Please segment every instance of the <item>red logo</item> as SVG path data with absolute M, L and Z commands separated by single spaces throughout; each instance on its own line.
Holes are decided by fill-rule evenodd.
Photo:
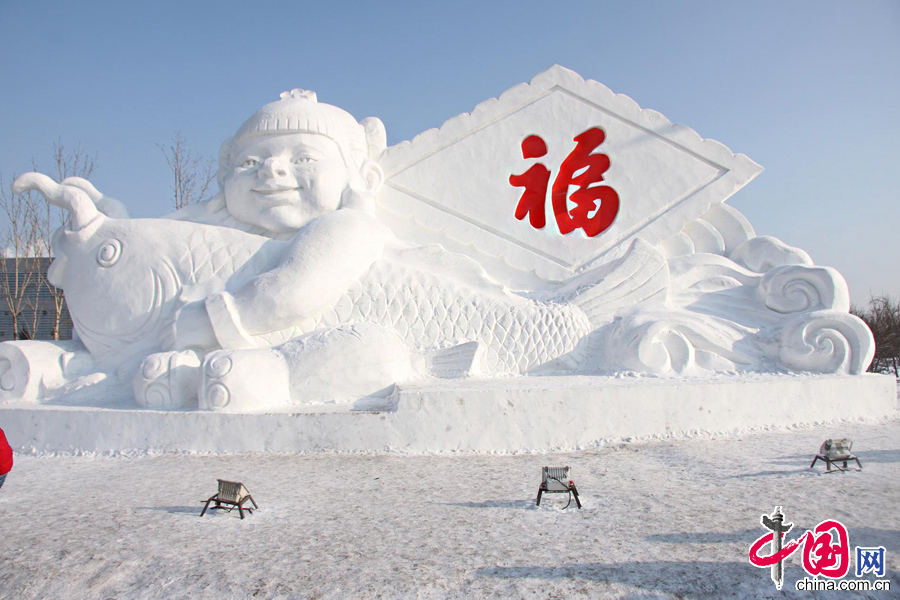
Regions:
M 850 567 L 850 549 L 848 532 L 843 524 L 835 520 L 825 520 L 795 540 L 784 543 L 784 536 L 793 526 L 784 522 L 778 506 L 776 510 L 771 519 L 764 514 L 761 523 L 771 531 L 757 539 L 749 549 L 749 559 L 752 565 L 762 568 L 773 567 L 773 579 L 780 590 L 783 577 L 782 562 L 803 545 L 803 567 L 811 575 L 837 579 L 846 576 Z M 766 546 L 771 549 L 769 555 L 760 555 Z
M 552 202 L 553 212 L 560 232 L 565 235 L 580 227 L 591 238 L 611 227 L 619 208 L 619 197 L 616 191 L 608 185 L 597 185 L 604 180 L 603 175 L 610 167 L 610 158 L 605 154 L 592 152 L 605 141 L 605 131 L 598 127 L 593 127 L 574 137 L 576 146 L 562 162 L 552 187 Z M 525 188 L 516 207 L 515 217 L 522 221 L 527 215 L 532 228 L 541 229 L 546 225 L 545 206 L 551 171 L 543 163 L 535 163 L 525 173 L 509 176 L 511 186 Z M 523 158 L 539 158 L 547 154 L 546 142 L 538 135 L 529 135 L 521 143 Z M 578 186 L 570 195 L 569 186 Z M 576 205 L 570 210 L 569 201 Z

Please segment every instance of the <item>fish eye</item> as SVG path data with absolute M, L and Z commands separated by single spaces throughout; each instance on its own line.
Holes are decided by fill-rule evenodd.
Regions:
M 104 268 L 108 268 L 117 263 L 121 255 L 122 247 L 120 240 L 115 239 L 110 239 L 103 243 L 98 250 L 97 259 L 98 264 Z

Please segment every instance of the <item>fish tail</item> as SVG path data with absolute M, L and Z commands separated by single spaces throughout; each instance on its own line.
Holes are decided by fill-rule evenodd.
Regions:
M 594 329 L 609 321 L 613 314 L 623 308 L 645 302 L 664 299 L 670 278 L 666 259 L 655 247 L 640 239 L 636 239 L 623 257 L 611 263 L 605 264 L 573 277 L 563 287 L 559 296 L 564 300 L 581 308 Z
M 447 348 L 423 352 L 419 358 L 426 373 L 439 378 L 457 378 L 480 375 L 482 370 L 481 359 L 485 351 L 484 345 L 474 341 L 460 344 Z

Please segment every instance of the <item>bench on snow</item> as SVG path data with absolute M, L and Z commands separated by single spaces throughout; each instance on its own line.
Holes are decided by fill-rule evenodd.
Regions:
M 243 519 L 245 509 L 250 515 L 254 509 L 258 509 L 258 506 L 245 486 L 240 482 L 235 482 L 218 479 L 218 492 L 207 500 L 200 516 L 204 516 L 211 503 L 216 502 L 212 509 L 224 509 L 230 512 L 235 508 L 239 509 L 240 518 Z M 244 505 L 247 501 L 251 502 L 254 508 L 244 507 Z

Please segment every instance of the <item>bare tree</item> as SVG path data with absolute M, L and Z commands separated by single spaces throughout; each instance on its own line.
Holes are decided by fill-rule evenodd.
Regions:
M 4 251 L 0 289 L 5 306 L 12 318 L 13 339 L 26 339 L 34 337 L 45 312 L 52 312 L 52 338 L 59 339 L 61 321 L 65 305 L 63 291 L 51 285 L 47 278 L 47 269 L 52 257 L 51 239 L 54 231 L 63 224 L 67 216 L 62 209 L 52 206 L 42 198 L 29 192 L 22 194 L 12 194 L 7 186 L 0 180 L 0 207 L 7 218 L 7 230 L 1 235 Z M 71 176 L 88 177 L 95 171 L 97 164 L 96 155 L 90 155 L 80 145 L 68 151 L 60 140 L 54 143 L 52 157 L 57 183 Z M 39 171 L 36 162 L 32 161 L 33 171 Z M 28 312 L 30 308 L 30 319 L 23 320 Z
M 181 131 L 175 131 L 169 146 L 158 145 L 162 151 L 174 178 L 172 186 L 174 210 L 177 210 L 195 202 L 205 199 L 212 183 L 216 175 L 215 160 L 194 155 L 187 148 L 186 141 Z
M 59 138 L 54 144 L 52 157 L 57 183 L 69 177 L 89 178 L 97 168 L 97 154 L 89 155 L 79 143 L 73 150 L 67 150 Z M 39 244 L 43 250 L 41 254 L 46 262 L 52 259 L 51 241 L 53 232 L 64 224 L 67 216 L 64 210 L 43 201 L 43 207 L 37 211 L 36 226 Z M 47 269 L 37 265 L 42 287 L 33 298 L 36 305 L 40 291 L 45 291 L 51 300 L 53 325 L 51 331 L 53 339 L 58 340 L 65 301 L 63 291 L 49 283 L 46 276 Z M 39 308 L 34 306 L 35 314 Z
M 8 226 L 2 237 L 3 255 L 0 265 L 2 276 L 0 283 L 0 292 L 3 296 L 4 304 L 12 319 L 13 339 L 27 339 L 33 336 L 36 323 L 32 323 L 32 330 L 29 332 L 23 319 L 23 311 L 29 303 L 29 296 L 34 292 L 33 287 L 38 284 L 38 276 L 35 272 L 35 254 L 39 252 L 36 229 L 36 200 L 30 192 L 19 194 L 12 193 L 0 175 L 0 207 L 8 220 Z
M 873 334 L 876 345 L 875 357 L 869 368 L 870 372 L 885 373 L 893 372 L 896 377 L 900 378 L 900 299 L 893 300 L 889 295 L 871 297 L 868 307 L 861 309 L 853 306 L 850 311 L 867 323 Z

